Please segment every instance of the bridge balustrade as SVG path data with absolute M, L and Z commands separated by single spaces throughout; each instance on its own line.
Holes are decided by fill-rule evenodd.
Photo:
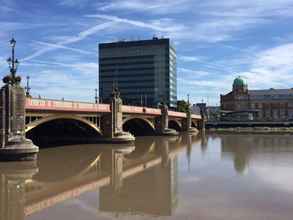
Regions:
M 160 109 L 150 108 L 141 107 L 133 106 L 129 106 L 123 105 L 122 107 L 122 111 L 125 113 L 143 114 L 157 115 L 161 115 L 161 111 Z
M 150 108 L 145 108 L 145 113 L 148 114 L 157 115 L 161 115 L 161 110 L 160 109 Z
M 110 105 L 106 104 L 100 104 L 81 102 L 57 100 L 39 99 L 35 99 L 27 98 L 26 101 L 26 109 L 33 110 L 59 110 L 63 111 L 94 112 L 110 112 Z
M 173 117 L 177 117 L 184 118 L 186 117 L 186 113 L 181 112 L 169 111 L 168 110 L 168 115 Z
M 34 110 L 63 111 L 86 112 L 110 112 L 110 104 L 98 104 L 86 102 L 71 101 L 59 100 L 46 99 L 30 98 L 26 98 L 26 110 Z M 131 106 L 123 105 L 121 110 L 125 113 L 140 114 L 152 115 L 157 116 L 161 115 L 161 110 L 156 108 L 151 108 L 135 106 Z M 168 111 L 169 116 L 179 118 L 186 118 L 186 113 L 173 111 Z M 200 120 L 201 119 L 200 115 L 193 114 L 191 119 L 196 119 Z

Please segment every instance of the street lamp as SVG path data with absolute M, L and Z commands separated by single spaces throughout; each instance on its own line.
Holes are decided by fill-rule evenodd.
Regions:
M 25 88 L 26 92 L 26 96 L 28 97 L 32 97 L 30 95 L 31 86 L 30 88 L 30 76 L 27 76 L 26 79 L 27 80 L 26 83 L 27 83 Z
M 15 72 L 16 72 L 19 65 L 19 62 L 17 58 L 14 63 L 15 65 Z
M 13 37 L 10 41 L 10 44 L 12 48 L 14 48 L 16 44 L 16 41 Z
M 96 87 L 95 92 L 95 102 L 97 105 L 99 100 L 98 99 L 98 89 Z
M 9 64 L 9 69 L 13 68 L 12 67 L 12 60 L 10 56 L 7 60 L 8 66 Z
M 11 77 L 10 75 L 11 79 L 10 79 L 12 84 L 17 83 L 15 82 L 20 81 L 19 76 L 17 79 L 16 75 L 17 69 L 19 65 L 19 63 L 18 59 L 15 59 L 15 51 L 16 41 L 13 37 L 10 41 L 10 45 L 12 49 L 12 56 L 7 59 L 7 61 L 9 66 Z

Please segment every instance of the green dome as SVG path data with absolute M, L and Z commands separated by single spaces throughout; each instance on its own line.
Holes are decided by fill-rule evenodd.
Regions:
M 235 86 L 239 87 L 242 86 L 246 86 L 247 85 L 245 81 L 244 82 L 244 78 L 243 80 L 239 75 L 234 81 L 233 84 L 233 88 Z

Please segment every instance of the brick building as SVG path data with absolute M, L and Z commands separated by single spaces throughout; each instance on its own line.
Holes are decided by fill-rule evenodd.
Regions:
M 246 118 L 251 120 L 260 121 L 287 121 L 293 119 L 293 88 L 289 89 L 272 89 L 274 88 L 263 90 L 249 90 L 246 81 L 240 77 L 237 77 L 233 83 L 233 87 L 232 91 L 225 95 L 221 95 L 221 111 L 229 114 L 233 117 Z M 248 117 L 249 114 L 253 117 Z

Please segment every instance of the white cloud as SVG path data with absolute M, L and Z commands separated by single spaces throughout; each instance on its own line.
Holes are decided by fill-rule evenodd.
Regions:
M 124 18 L 116 16 L 100 14 L 94 15 L 87 15 L 86 17 L 98 18 L 131 25 L 142 28 L 149 29 L 154 31 L 156 35 L 163 35 L 169 37 L 173 40 L 185 41 L 189 41 L 193 42 L 196 41 L 208 43 L 215 43 L 223 41 L 231 40 L 233 34 L 246 29 L 254 27 L 259 24 L 262 24 L 268 21 L 266 19 L 258 18 L 253 18 L 247 19 L 237 18 L 229 19 L 231 18 L 213 19 L 203 19 L 201 22 L 189 24 L 188 22 L 181 22 L 177 20 L 169 18 L 162 18 L 154 20 L 149 21 L 133 19 Z
M 88 4 L 92 1 L 90 0 L 60 0 L 59 3 L 59 5 L 63 6 L 72 7 L 83 7 L 87 5 L 90 5 Z
M 231 90 L 234 78 L 239 75 L 245 78 L 248 83 L 249 89 L 268 89 L 273 87 L 276 88 L 289 88 L 293 87 L 293 53 L 292 55 L 293 47 L 293 43 L 288 43 L 280 46 L 264 50 L 257 53 L 244 63 L 248 65 L 248 71 L 232 71 L 225 74 L 222 73 L 215 78 L 208 77 L 207 79 L 200 79 L 196 78 L 196 71 L 193 77 L 189 76 L 180 76 L 177 83 L 182 87 L 197 88 L 197 94 L 204 93 L 210 94 L 219 99 L 219 94 L 223 94 Z M 183 73 L 193 73 L 188 69 L 178 69 Z M 211 71 L 207 71 L 207 75 L 212 76 Z M 229 66 L 229 58 L 225 61 Z M 224 60 L 221 65 L 224 65 Z
M 94 26 L 79 33 L 75 36 L 70 36 L 63 40 L 65 41 L 55 43 L 44 47 L 30 55 L 20 60 L 25 61 L 27 61 L 33 59 L 42 55 L 48 52 L 58 49 L 58 47 L 52 47 L 52 45 L 64 46 L 65 45 L 78 42 L 85 39 L 86 38 L 97 33 L 98 32 L 110 27 L 116 23 L 114 22 L 105 22 L 107 23 L 102 23 Z
M 232 19 L 228 18 L 222 18 L 220 19 L 209 19 L 195 25 L 192 32 L 188 32 L 194 37 L 192 38 L 196 41 L 200 41 L 212 43 L 231 40 L 233 37 L 235 38 L 234 34 L 247 29 L 252 28 L 260 24 L 263 24 L 269 21 L 259 18 L 249 18 L 251 19 L 235 18 Z
M 6 62 L 5 58 L 0 56 L 0 66 L 6 63 Z
M 293 48 L 293 43 L 289 43 L 283 45 L 262 51 L 257 54 L 255 59 L 252 64 L 250 70 L 246 72 L 240 74 L 247 78 L 250 87 L 262 88 L 281 87 L 281 88 L 292 87 L 293 75 L 293 56 L 292 52 Z
M 188 56 L 180 55 L 179 54 L 178 59 L 184 62 L 195 62 L 200 61 L 204 58 L 201 57 L 195 56 Z
M 117 0 L 106 3 L 102 3 L 100 10 L 105 11 L 122 10 L 139 11 L 149 13 L 161 13 L 165 11 L 168 15 L 173 12 L 180 11 L 183 4 L 185 9 L 196 8 L 193 13 L 187 14 L 185 15 L 186 19 L 170 20 L 170 22 L 161 23 L 163 18 L 157 19 L 158 23 L 121 18 L 110 16 L 100 15 L 100 18 L 104 17 L 106 19 L 122 22 L 141 27 L 149 28 L 157 32 L 156 34 L 162 33 L 175 40 L 179 40 L 198 41 L 208 43 L 215 43 L 235 39 L 235 34 L 258 26 L 259 25 L 268 24 L 275 21 L 270 17 L 274 16 L 278 18 L 283 17 L 292 16 L 289 9 L 292 8 L 292 0 L 272 1 L 274 0 L 265 1 L 261 0 L 257 1 L 247 0 L 249 1 L 236 1 L 232 0 L 222 1 L 214 1 L 208 0 L 203 2 L 187 0 L 176 1 L 156 0 L 152 1 L 152 3 L 141 0 L 115 1 Z M 199 22 L 193 22 L 193 19 L 197 19 Z M 169 27 L 177 27 L 173 30 Z
M 210 75 L 210 72 L 203 71 L 197 70 L 193 70 L 185 68 L 178 68 L 178 75 L 180 75 L 186 78 L 192 79 L 192 78 L 194 79 L 202 77 L 206 77 L 206 76 Z
M 123 18 L 116 16 L 106 15 L 99 14 L 95 15 L 87 15 L 87 17 L 99 18 L 102 19 L 109 20 L 115 22 L 123 23 L 132 25 L 138 27 L 150 29 L 160 32 L 166 33 L 170 32 L 183 31 L 181 30 L 185 27 L 182 25 L 174 25 L 174 22 L 172 26 L 171 24 L 171 20 L 169 19 L 153 20 L 155 21 L 148 22 L 136 20 Z
M 226 89 L 228 84 L 229 87 L 231 87 L 231 83 L 228 80 L 224 79 L 214 80 L 207 80 L 209 79 L 203 80 L 193 80 L 182 78 L 178 78 L 178 81 L 186 86 L 193 86 L 197 88 L 203 88 L 207 91 L 211 91 L 211 88 L 213 91 L 213 89 L 218 91 L 222 89 Z M 229 82 L 227 83 L 226 83 L 227 81 Z
M 272 0 L 248 0 L 244 1 L 226 0 L 224 1 L 206 1 L 200 4 L 200 9 L 201 7 L 200 13 L 212 16 L 223 17 L 240 17 L 244 19 L 251 18 L 264 18 L 279 17 L 277 18 L 284 17 L 289 17 L 293 16 L 292 14 L 293 4 L 292 0 L 278 0 L 280 1 Z
M 68 50 L 82 54 L 93 54 L 93 52 L 91 52 L 79 49 L 68 47 L 58 44 L 49 43 L 37 41 L 33 41 L 36 43 L 43 46 L 59 49 L 63 49 Z
M 49 23 L 51 22 L 43 23 L 25 22 L 4 21 L 3 21 L 0 21 L 1 31 L 4 32 L 14 32 L 18 30 L 39 29 L 38 28 L 46 27 L 45 28 L 55 27 L 54 28 L 58 27 L 62 27 L 67 25 L 68 24 L 60 23 Z M 8 34 L 12 34 L 12 35 L 14 34 L 10 33 Z
M 79 74 L 79 76 L 86 75 L 94 77 L 98 76 L 97 75 L 98 69 L 98 65 L 97 63 L 89 62 L 80 62 L 69 63 L 55 62 L 51 62 L 35 60 L 34 62 L 28 62 L 24 63 L 24 65 L 35 66 L 47 67 L 57 66 L 67 68 L 72 71 Z
M 4 14 L 13 12 L 17 11 L 15 9 L 15 3 L 11 0 L 10 1 L 4 0 L 0 0 L 0 12 Z
M 250 168 L 251 172 L 252 172 L 259 178 L 263 181 L 264 181 L 265 186 L 267 184 L 271 186 L 275 189 L 276 189 L 287 192 L 292 194 L 293 192 L 292 182 L 293 182 L 292 165 L 289 161 L 291 161 L 292 158 L 287 154 L 289 153 L 281 153 L 273 155 L 273 161 L 267 161 L 262 158 L 258 158 L 261 159 L 262 163 L 260 165 L 257 161 L 253 161 L 253 163 Z M 288 162 L 286 166 L 284 162 L 283 162 L 285 157 L 286 160 L 288 155 Z M 282 155 L 281 159 L 277 156 L 280 154 L 281 155 Z
M 106 3 L 98 4 L 98 10 L 103 11 L 129 11 L 127 10 L 133 11 L 146 12 L 154 14 L 163 14 L 178 13 L 188 8 L 189 4 L 192 1 L 186 0 L 152 0 L 151 2 L 142 0 L 111 0 L 113 1 L 109 1 Z
M 78 74 L 72 74 L 68 71 L 63 70 L 63 71 L 56 68 L 52 68 L 49 70 L 45 70 L 38 72 L 33 72 L 30 74 L 31 78 L 31 82 L 32 92 L 34 96 L 40 95 L 45 98 L 55 98 L 60 99 L 63 97 L 66 99 L 75 100 L 94 101 L 94 90 L 97 86 L 96 84 L 96 80 L 93 80 L 93 76 L 84 76 L 82 77 Z

